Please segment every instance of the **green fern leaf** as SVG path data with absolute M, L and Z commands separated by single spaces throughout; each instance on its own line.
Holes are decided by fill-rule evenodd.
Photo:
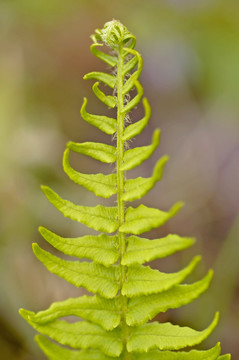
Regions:
M 108 198 L 117 192 L 117 178 L 115 174 L 106 175 L 102 174 L 84 174 L 76 171 L 72 169 L 69 163 L 69 149 L 66 149 L 63 156 L 63 167 L 65 172 L 72 181 L 79 185 L 84 186 L 88 190 L 92 192 L 96 195 L 104 198 Z
M 124 84 L 122 88 L 122 94 L 125 95 L 135 86 L 136 81 L 139 77 L 141 73 L 143 64 L 142 59 L 138 52 L 132 49 L 128 49 L 124 48 L 124 51 L 125 49 L 127 53 L 132 53 L 136 55 L 138 64 L 138 68 L 137 71 L 134 72 Z M 122 73 L 124 74 L 126 70 L 125 70 L 123 66 Z
M 105 356 L 99 352 L 93 351 L 74 351 L 66 349 L 54 344 L 44 337 L 39 335 L 35 338 L 37 342 L 45 354 L 48 356 L 50 360 L 79 360 L 77 359 L 86 360 L 113 360 L 114 358 Z M 215 347 L 209 350 L 204 351 L 192 350 L 188 352 L 176 352 L 166 351 L 162 352 L 156 350 L 147 352 L 147 360 L 212 360 L 230 360 L 230 355 L 219 356 L 221 350 L 219 342 Z M 145 355 L 140 353 L 136 355 L 132 355 L 131 360 L 145 360 Z
M 97 47 L 102 47 L 103 45 L 104 44 L 95 43 L 91 45 L 90 49 L 93 55 L 94 55 L 101 60 L 112 67 L 115 67 L 117 64 L 117 57 L 107 54 L 97 49 Z
M 113 89 L 115 87 L 116 81 L 116 77 L 112 75 L 106 73 L 100 72 L 92 72 L 87 74 L 82 78 L 85 79 L 94 79 L 102 82 L 109 86 L 109 87 Z
M 102 102 L 107 106 L 111 108 L 114 108 L 116 105 L 116 98 L 113 96 L 109 96 L 111 95 L 106 96 L 99 88 L 99 82 L 97 82 L 93 85 L 92 89 L 97 97 Z
M 120 329 L 118 328 L 111 331 L 106 331 L 99 326 L 86 321 L 82 321 L 73 323 L 69 323 L 63 320 L 57 320 L 44 324 L 39 324 L 31 320 L 27 311 L 22 309 L 21 312 L 22 317 L 32 326 L 43 335 L 47 335 L 61 344 L 70 346 L 75 349 L 89 349 L 89 348 L 101 350 L 104 354 L 115 357 L 120 355 L 122 351 L 123 346 L 120 340 Z
M 127 75 L 130 71 L 134 69 L 138 62 L 139 58 L 138 56 L 133 56 L 131 59 L 126 62 L 123 66 L 122 74 L 123 76 Z
M 147 146 L 139 147 L 129 150 L 125 151 L 123 159 L 123 164 L 120 168 L 121 171 L 130 170 L 138 166 L 144 161 L 148 159 L 153 153 L 158 146 L 159 144 L 160 135 L 160 131 L 158 129 L 154 132 L 152 140 L 152 144 Z
M 73 261 L 69 261 L 61 259 L 40 248 L 37 244 L 33 244 L 33 251 L 36 257 L 45 265 L 48 270 L 69 282 L 77 287 L 84 286 L 88 291 L 96 292 L 103 296 L 107 298 L 113 298 L 117 293 L 119 289 L 119 271 L 117 267 L 105 267 L 99 264 L 85 262 Z
M 117 123 L 116 119 L 101 115 L 93 115 L 88 113 L 85 108 L 86 108 L 87 100 L 85 97 L 84 100 L 83 104 L 81 108 L 81 115 L 84 120 L 90 124 L 96 127 L 107 134 L 111 135 L 115 133 L 117 128 Z
M 158 323 L 156 322 L 148 324 L 143 325 L 140 327 L 133 328 L 131 336 L 127 344 L 127 348 L 130 353 L 135 351 L 140 352 L 146 352 L 150 350 L 156 348 L 160 350 L 177 350 L 185 348 L 187 346 L 193 346 L 199 344 L 209 336 L 216 326 L 218 322 L 218 313 L 216 313 L 213 322 L 205 330 L 201 331 L 197 331 L 188 327 L 180 327 L 176 325 L 172 325 L 171 323 Z
M 118 226 L 117 217 L 117 208 L 113 207 L 106 207 L 99 205 L 95 207 L 88 207 L 76 205 L 69 201 L 63 199 L 57 194 L 47 186 L 41 186 L 42 190 L 50 202 L 65 216 L 82 223 L 91 228 L 98 231 L 102 231 L 106 232 L 111 233 L 117 230 Z
M 138 297 L 134 297 L 129 299 L 128 306 L 128 311 L 126 315 L 126 321 L 129 326 L 134 326 L 141 325 L 150 320 L 154 318 L 158 313 L 167 311 L 169 309 L 177 308 L 190 303 L 197 298 L 204 292 L 208 289 L 213 275 L 213 271 L 209 271 L 209 273 L 201 280 L 193 284 L 189 285 L 176 285 L 169 289 L 159 294 L 155 294 L 147 296 Z
M 209 350 L 205 351 L 192 350 L 188 352 L 179 352 L 163 351 L 163 352 L 156 350 L 147 352 L 147 360 L 201 360 L 222 360 L 221 357 L 217 358 L 220 354 L 221 348 L 219 342 L 215 347 Z M 138 354 L 137 356 L 137 360 L 145 360 L 145 355 L 143 354 Z
M 38 335 L 34 338 L 41 349 L 50 360 L 112 360 L 116 358 L 109 357 L 98 351 L 94 350 L 71 350 L 58 345 L 57 345 L 46 338 L 45 336 Z
M 36 336 L 36 341 L 39 345 L 44 353 L 47 355 L 50 360 L 79 360 L 77 359 L 86 360 L 112 360 L 116 358 L 109 357 L 97 351 L 89 350 L 85 350 L 81 351 L 65 349 L 64 348 L 53 343 L 43 336 Z M 230 360 L 230 356 L 229 358 L 228 355 L 223 356 L 219 356 L 221 351 L 219 342 L 215 347 L 209 350 L 204 351 L 192 350 L 188 352 L 176 352 L 166 351 L 162 352 L 156 350 L 147 352 L 147 360 L 212 360 Z M 145 354 L 139 354 L 131 356 L 130 360 L 145 360 Z
M 107 266 L 116 263 L 119 257 L 118 246 L 119 248 L 117 236 L 108 236 L 105 234 L 101 234 L 97 236 L 90 235 L 76 238 L 64 238 L 57 235 L 47 229 L 43 227 L 40 227 L 39 230 L 44 239 L 49 243 L 55 248 L 63 253 L 74 257 L 91 259 L 97 263 Z
M 141 74 L 143 66 L 143 60 L 139 53 L 139 52 L 132 48 L 126 48 L 126 47 L 123 49 L 126 53 L 126 55 L 133 55 L 133 58 L 130 60 L 125 64 L 123 66 L 122 72 L 123 76 L 127 75 L 128 72 L 132 70 L 137 64 L 138 66 L 137 71 L 134 72 L 130 77 L 132 80 L 133 81 L 137 79 L 138 79 Z M 123 89 L 124 91 L 124 86 Z
M 140 134 L 147 125 L 150 117 L 151 115 L 151 109 L 147 99 L 145 97 L 142 102 L 144 107 L 145 112 L 145 116 L 140 120 L 135 123 L 129 125 L 124 129 L 123 138 L 124 141 L 129 140 L 136 136 L 136 135 Z
M 163 238 L 152 240 L 141 238 L 136 236 L 132 236 L 128 237 L 127 241 L 128 245 L 125 253 L 121 261 L 121 265 L 127 265 L 142 264 L 154 260 L 158 258 L 163 258 L 174 253 L 178 251 L 183 250 L 193 245 L 196 239 L 192 238 L 181 237 L 177 235 L 170 234 Z
M 92 322 L 102 326 L 106 330 L 112 330 L 117 327 L 120 323 L 120 303 L 119 298 L 112 299 L 108 299 L 102 298 L 98 296 L 89 296 L 85 295 L 78 298 L 70 298 L 64 301 L 52 303 L 52 304 L 47 310 L 41 311 L 37 313 L 32 312 L 28 312 L 28 319 L 36 323 L 41 324 L 46 324 L 55 320 L 61 317 L 70 316 L 76 316 Z
M 124 106 L 123 111 L 123 113 L 127 113 L 133 109 L 139 102 L 141 99 L 143 95 L 143 88 L 139 81 L 135 80 L 135 84 L 134 84 L 138 93 L 137 94 L 128 104 Z
M 168 160 L 169 159 L 167 156 L 163 156 L 157 163 L 153 171 L 152 177 L 148 178 L 144 178 L 140 177 L 133 179 L 126 180 L 125 185 L 125 191 L 122 197 L 124 201 L 131 201 L 142 198 L 145 195 L 150 191 L 159 180 L 161 180 L 163 173 L 164 166 Z
M 136 208 L 129 207 L 126 211 L 125 219 L 125 223 L 120 226 L 119 231 L 126 233 L 131 233 L 135 235 L 138 235 L 145 232 L 150 230 L 153 228 L 159 227 L 175 215 L 181 208 L 184 204 L 182 202 L 178 202 L 167 212 L 152 208 L 149 208 L 143 205 Z
M 194 269 L 198 263 L 202 259 L 197 255 L 185 268 L 178 272 L 169 274 L 160 272 L 161 271 L 151 269 L 148 265 L 147 267 L 140 265 L 136 266 L 132 266 L 128 268 L 127 277 L 127 282 L 125 282 L 122 288 L 122 294 L 128 297 L 132 297 L 136 296 L 147 295 L 164 291 L 169 289 L 184 280 Z
M 116 161 L 116 151 L 115 147 L 108 145 L 99 143 L 95 143 L 89 142 L 81 143 L 67 142 L 67 147 L 71 150 L 75 152 L 89 156 L 95 159 L 105 163 L 112 163 Z

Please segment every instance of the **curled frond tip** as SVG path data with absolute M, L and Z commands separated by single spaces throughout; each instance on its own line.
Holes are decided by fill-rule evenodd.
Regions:
M 91 36 L 92 40 L 96 43 L 99 41 L 103 42 L 106 45 L 110 47 L 115 50 L 116 49 L 121 45 L 123 45 L 123 46 L 131 40 L 129 47 L 134 47 L 136 42 L 134 35 L 130 33 L 128 29 L 118 20 L 114 20 L 108 22 L 107 21 L 102 29 L 97 29 L 95 30 L 95 34 Z

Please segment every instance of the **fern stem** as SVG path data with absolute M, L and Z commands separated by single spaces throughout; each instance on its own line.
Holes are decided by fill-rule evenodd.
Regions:
M 117 189 L 118 187 L 117 196 L 118 216 L 119 228 L 125 221 L 125 206 L 124 201 L 122 198 L 124 190 L 124 172 L 121 168 L 123 163 L 124 145 L 123 135 L 124 129 L 124 118 L 125 116 L 123 111 L 124 105 L 124 96 L 122 91 L 124 82 L 123 69 L 124 61 L 123 50 L 123 46 L 119 47 L 118 58 L 117 81 L 117 122 Z M 125 234 L 119 231 L 118 232 L 120 255 L 119 263 L 120 269 L 120 292 L 126 279 L 126 273 L 127 267 L 122 265 L 121 264 L 121 260 L 124 255 L 126 246 L 125 241 Z M 127 308 L 127 297 L 120 294 L 122 307 L 121 319 L 122 331 L 122 340 L 125 347 L 128 335 L 128 327 L 126 323 L 125 319 Z

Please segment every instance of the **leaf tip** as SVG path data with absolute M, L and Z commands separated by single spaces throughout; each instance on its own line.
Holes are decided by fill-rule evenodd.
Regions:
M 26 311 L 22 308 L 21 307 L 18 311 L 21 316 L 24 317 L 24 311 Z
M 44 194 L 46 195 L 46 194 L 49 190 L 50 188 L 49 187 L 45 185 L 41 185 L 40 187 Z
M 172 216 L 176 215 L 179 211 L 180 209 L 181 211 L 181 208 L 185 206 L 185 203 L 182 201 L 180 201 L 178 202 L 172 206 L 171 210 L 170 208 L 170 214 L 171 212 Z
M 160 129 L 156 129 L 154 132 L 153 137 L 153 141 L 151 142 L 155 143 L 154 142 L 158 144 L 159 144 L 160 140 L 161 130 Z
M 85 109 L 87 104 L 87 99 L 85 96 L 83 99 L 83 103 L 80 110 L 81 115 L 84 119 L 84 115 L 86 111 Z
M 162 160 L 165 164 L 166 163 L 170 160 L 170 156 L 168 155 L 164 155 L 162 158 Z
M 66 149 L 64 151 L 63 156 L 63 160 L 67 159 L 66 158 L 66 156 L 67 158 L 70 152 L 70 147 L 67 145 L 71 142 L 68 142 L 66 145 Z
M 41 189 L 49 201 L 51 202 L 50 198 L 51 200 L 51 198 L 56 196 L 57 195 L 49 186 L 41 185 Z
M 44 237 L 44 234 L 48 232 L 48 230 L 44 227 L 43 226 L 39 226 L 38 229 L 39 233 Z
M 211 323 L 208 328 L 209 332 L 210 330 L 209 334 L 211 334 L 214 329 L 215 329 L 218 324 L 219 320 L 219 317 L 220 315 L 218 310 L 215 314 L 213 319 Z
M 19 314 L 20 314 L 22 318 L 29 322 L 31 319 L 31 315 L 34 314 L 33 312 L 26 310 L 22 308 L 19 309 Z
M 185 206 L 185 202 L 181 201 L 177 202 L 176 206 L 179 208 L 181 208 Z
M 100 83 L 98 81 L 94 83 L 92 87 L 93 90 L 98 87 Z
M 192 261 L 194 265 L 194 268 L 201 262 L 202 258 L 200 255 L 198 255 L 194 257 Z
M 39 246 L 37 243 L 32 243 L 32 249 L 34 254 L 36 255 L 40 247 Z
M 211 269 L 210 268 L 207 275 L 210 280 L 212 280 L 212 279 L 214 275 L 214 271 Z

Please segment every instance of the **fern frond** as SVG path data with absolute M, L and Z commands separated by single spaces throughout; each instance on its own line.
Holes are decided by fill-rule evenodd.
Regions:
M 105 355 L 99 351 L 93 350 L 71 350 L 58 345 L 57 345 L 49 340 L 44 336 L 36 335 L 35 340 L 41 349 L 50 360 L 85 360 L 112 360 L 116 358 L 109 357 Z
M 80 259 L 89 259 L 103 265 L 108 266 L 117 262 L 119 255 L 118 248 L 119 248 L 117 236 L 108 236 L 105 234 L 101 234 L 97 236 L 89 235 L 81 237 L 75 238 L 64 238 L 55 234 L 44 227 L 40 227 L 39 231 L 44 239 L 55 248 L 65 254 L 71 256 L 76 257 Z
M 92 292 L 96 292 L 103 296 L 107 298 L 113 298 L 117 293 L 119 289 L 119 271 L 118 267 L 105 267 L 102 265 L 94 263 L 74 261 L 70 261 L 59 258 L 42 249 L 35 243 L 33 245 L 33 251 L 36 257 L 45 265 L 48 270 L 69 282 L 77 287 L 81 286 Z
M 116 160 L 116 151 L 115 147 L 109 145 L 98 143 L 94 143 L 90 142 L 80 143 L 68 142 L 67 145 L 68 149 L 69 149 L 77 153 L 83 154 L 105 163 L 114 163 Z
M 137 135 L 139 135 L 147 125 L 151 115 L 151 109 L 147 99 L 145 97 L 142 102 L 144 107 L 145 115 L 142 119 L 134 123 L 127 126 L 124 130 L 122 139 L 124 140 L 122 141 L 126 141 L 131 139 Z
M 107 299 L 97 296 L 89 296 L 85 295 L 78 298 L 70 298 L 64 301 L 58 302 L 53 303 L 47 310 L 41 311 L 37 313 L 32 312 L 28 312 L 28 318 L 32 321 L 39 324 L 46 324 L 55 320 L 62 317 L 71 316 L 76 316 L 92 322 L 102 326 L 106 330 L 112 330 L 117 327 L 120 323 L 120 303 L 119 298 L 111 299 Z
M 164 351 L 151 351 L 147 352 L 147 360 L 201 360 L 222 360 L 222 357 L 217 357 L 219 356 L 221 350 L 219 342 L 215 347 L 209 350 L 204 351 L 192 350 L 187 352 L 183 351 L 182 352 Z M 137 356 L 137 360 L 145 360 L 145 355 L 143 354 L 138 354 Z
M 137 95 L 130 101 L 129 101 L 127 105 L 125 105 L 123 109 L 123 113 L 127 113 L 133 109 L 140 101 L 143 95 L 143 88 L 139 81 L 135 80 L 134 84 L 137 91 Z
M 84 174 L 74 170 L 69 163 L 69 149 L 66 149 L 63 156 L 63 168 L 68 177 L 77 184 L 82 186 L 96 195 L 104 198 L 108 198 L 113 195 L 117 193 L 117 179 L 115 174 L 105 175 L 100 173 L 98 174 Z
M 141 265 L 135 266 L 129 266 L 127 274 L 127 282 L 125 282 L 122 288 L 122 294 L 130 298 L 131 297 L 153 294 L 154 293 L 158 293 L 169 289 L 173 286 L 180 283 L 182 281 L 192 272 L 201 259 L 198 255 L 185 268 L 178 272 L 174 273 L 164 273 L 157 270 L 153 270 L 148 266 L 146 267 Z
M 83 104 L 81 108 L 81 115 L 84 120 L 90 124 L 96 127 L 103 132 L 107 134 L 111 135 L 115 133 L 117 128 L 117 123 L 116 119 L 101 115 L 93 115 L 87 112 L 86 109 L 87 100 L 85 97 Z
M 161 226 L 171 218 L 181 209 L 184 204 L 182 202 L 178 202 L 167 212 L 162 211 L 154 208 L 150 208 L 144 205 L 141 205 L 136 208 L 129 207 L 126 211 L 125 218 L 125 223 L 120 226 L 119 231 L 126 233 L 130 233 L 136 235 L 143 233 L 152 229 L 152 228 L 156 228 Z
M 192 346 L 196 345 L 200 343 L 209 336 L 216 326 L 218 322 L 218 314 L 217 312 L 211 324 L 205 330 L 201 331 L 197 331 L 188 327 L 180 327 L 176 325 L 172 325 L 171 323 L 159 323 L 155 322 L 148 324 L 143 325 L 140 327 L 133 328 L 131 336 L 127 344 L 127 348 L 129 352 L 146 352 L 150 350 L 156 348 L 160 350 L 177 350 L 182 349 L 188 346 Z
M 92 79 L 100 81 L 107 85 L 111 88 L 113 89 L 115 87 L 116 83 L 117 80 L 115 76 L 106 73 L 100 72 L 92 72 L 87 74 L 82 78 L 86 80 L 88 79 Z M 85 100 L 86 102 L 86 99 Z
M 39 345 L 44 353 L 48 356 L 50 360 L 58 360 L 59 358 L 62 360 L 79 360 L 77 359 L 86 360 L 112 360 L 116 358 L 114 358 L 105 356 L 99 352 L 92 351 L 70 351 L 50 342 L 47 338 L 37 335 L 36 340 Z M 231 360 L 227 355 L 218 357 L 220 354 L 221 348 L 219 342 L 215 347 L 209 350 L 204 351 L 192 350 L 188 352 L 180 352 L 162 351 L 151 351 L 147 352 L 147 360 L 212 360 Z M 137 357 L 132 356 L 131 359 L 134 360 L 145 360 L 145 354 L 139 353 L 135 356 Z
M 97 97 L 102 102 L 107 106 L 111 108 L 113 108 L 115 107 L 117 102 L 115 97 L 113 96 L 108 95 L 108 96 L 103 93 L 99 88 L 99 82 L 97 82 L 93 85 L 92 89 Z
M 138 57 L 139 55 L 139 53 L 137 53 L 138 56 L 134 56 L 123 65 L 122 74 L 124 76 L 125 76 L 129 73 L 130 73 L 131 69 L 132 71 L 137 64 L 139 59 Z
M 97 42 L 93 44 L 92 44 L 90 48 L 91 51 L 94 56 L 95 56 L 106 63 L 106 64 L 112 66 L 110 67 L 115 67 L 117 65 L 117 61 L 118 61 L 117 57 L 107 54 L 97 49 L 97 47 L 103 47 L 103 44 L 97 43 Z
M 139 147 L 125 151 L 123 159 L 123 163 L 119 170 L 123 171 L 130 170 L 138 166 L 150 157 L 156 149 L 158 147 L 160 138 L 160 132 L 159 130 L 155 130 L 155 131 L 152 138 L 152 144 L 147 146 Z
M 111 331 L 106 331 L 101 327 L 95 324 L 86 321 L 82 321 L 73 323 L 69 323 L 63 320 L 57 320 L 44 324 L 40 324 L 33 321 L 27 311 L 22 309 L 21 312 L 22 317 L 33 327 L 42 334 L 50 337 L 58 342 L 63 345 L 68 345 L 75 349 L 87 349 L 91 348 L 100 350 L 106 355 L 115 357 L 120 355 L 122 351 L 123 347 L 122 343 L 120 339 L 120 332 L 119 327 Z
M 122 197 L 124 201 L 131 201 L 142 198 L 143 196 L 147 194 L 162 177 L 164 167 L 168 160 L 168 156 L 163 156 L 157 163 L 154 168 L 152 176 L 149 178 L 145 178 L 139 177 L 135 179 L 130 179 L 125 181 L 125 191 Z
M 67 200 L 63 200 L 60 196 L 47 186 L 42 186 L 42 190 L 50 202 L 65 216 L 82 223 L 91 228 L 97 231 L 102 231 L 106 232 L 111 233 L 117 230 L 118 226 L 117 217 L 117 207 L 106 207 L 99 205 L 95 207 L 88 207 L 84 206 L 76 205 L 71 202 Z
M 128 311 L 126 315 L 126 321 L 129 326 L 134 326 L 141 325 L 148 321 L 152 319 L 159 313 L 164 312 L 170 309 L 178 308 L 189 303 L 198 298 L 201 294 L 207 290 L 212 280 L 213 272 L 209 271 L 207 275 L 201 280 L 193 284 L 187 285 L 176 285 L 168 290 L 155 294 L 147 296 L 135 297 L 129 299 L 128 306 Z
M 131 54 L 135 55 L 135 59 L 138 67 L 136 71 L 132 74 L 131 75 L 128 80 L 126 80 L 122 88 L 122 94 L 125 95 L 133 88 L 136 84 L 137 79 L 140 77 L 142 71 L 143 63 L 142 58 L 138 52 L 132 49 L 127 48 L 123 48 L 123 51 L 127 54 L 125 55 Z M 127 74 L 128 70 L 128 68 L 127 63 L 125 67 L 124 65 L 122 69 L 122 74 L 123 76 Z
M 127 238 L 127 248 L 125 253 L 121 261 L 121 265 L 125 265 L 142 264 L 159 258 L 163 258 L 169 255 L 173 254 L 178 251 L 183 250 L 193 245 L 196 239 L 192 238 L 181 237 L 177 235 L 170 234 L 163 238 L 151 240 L 146 239 L 135 236 L 131 236 Z
M 147 125 L 151 114 L 151 109 L 147 99 L 143 97 L 144 90 L 139 80 L 143 65 L 142 56 L 134 49 L 137 40 L 119 21 L 115 20 L 106 23 L 103 29 L 97 29 L 91 37 L 93 41 L 91 48 L 92 54 L 112 68 L 112 74 L 94 71 L 85 75 L 84 79 L 96 80 L 92 87 L 93 93 L 103 104 L 112 109 L 116 109 L 117 118 L 87 113 L 87 101 L 85 97 L 81 109 L 81 115 L 84 120 L 108 135 L 113 135 L 114 145 L 92 142 L 77 143 L 69 142 L 63 156 L 63 168 L 66 174 L 72 181 L 97 195 L 106 199 L 116 194 L 117 200 L 114 208 L 100 205 L 93 207 L 78 205 L 62 198 L 47 186 L 41 188 L 51 204 L 65 216 L 101 233 L 73 238 L 62 237 L 41 226 L 39 230 L 44 239 L 56 249 L 62 253 L 80 260 L 66 260 L 52 254 L 33 243 L 33 252 L 48 270 L 75 286 L 84 288 L 96 295 L 85 295 L 53 303 L 49 308 L 37 313 L 21 309 L 20 314 L 30 325 L 44 336 L 37 336 L 36 341 L 49 360 L 221 360 L 230 360 L 230 355 L 221 355 L 220 343 L 211 349 L 203 351 L 186 349 L 200 343 L 211 334 L 218 322 L 218 313 L 207 329 L 200 331 L 167 323 L 149 322 L 159 313 L 186 305 L 198 298 L 209 287 L 213 274 L 211 270 L 200 280 L 191 284 L 181 284 L 192 272 L 200 260 L 200 256 L 194 257 L 190 263 L 182 269 L 173 273 L 164 273 L 143 264 L 152 260 L 163 258 L 192 246 L 195 242 L 194 238 L 170 234 L 162 238 L 151 240 L 136 236 L 161 226 L 178 213 L 184 203 L 178 202 L 167 212 L 141 204 L 137 207 L 127 207 L 126 202 L 140 199 L 150 191 L 162 177 L 165 164 L 168 160 L 168 156 L 164 156 L 156 163 L 151 177 L 147 178 L 142 177 L 127 179 L 126 172 L 140 165 L 152 155 L 159 145 L 160 137 L 160 129 L 155 130 L 150 145 L 128 149 L 126 142 L 140 134 Z M 69 160 L 70 151 L 93 158 L 107 164 L 115 163 L 115 172 L 109 175 L 103 173 L 85 174 L 72 169 Z M 129 125 L 129 115 L 141 101 L 146 115 Z M 112 89 L 112 93 L 107 96 L 101 88 L 102 83 Z M 70 315 L 84 320 L 74 322 L 66 321 Z M 110 53 L 104 53 L 105 46 L 110 48 Z M 133 88 L 136 93 L 133 98 L 130 92 Z M 59 344 L 50 341 L 47 336 Z

